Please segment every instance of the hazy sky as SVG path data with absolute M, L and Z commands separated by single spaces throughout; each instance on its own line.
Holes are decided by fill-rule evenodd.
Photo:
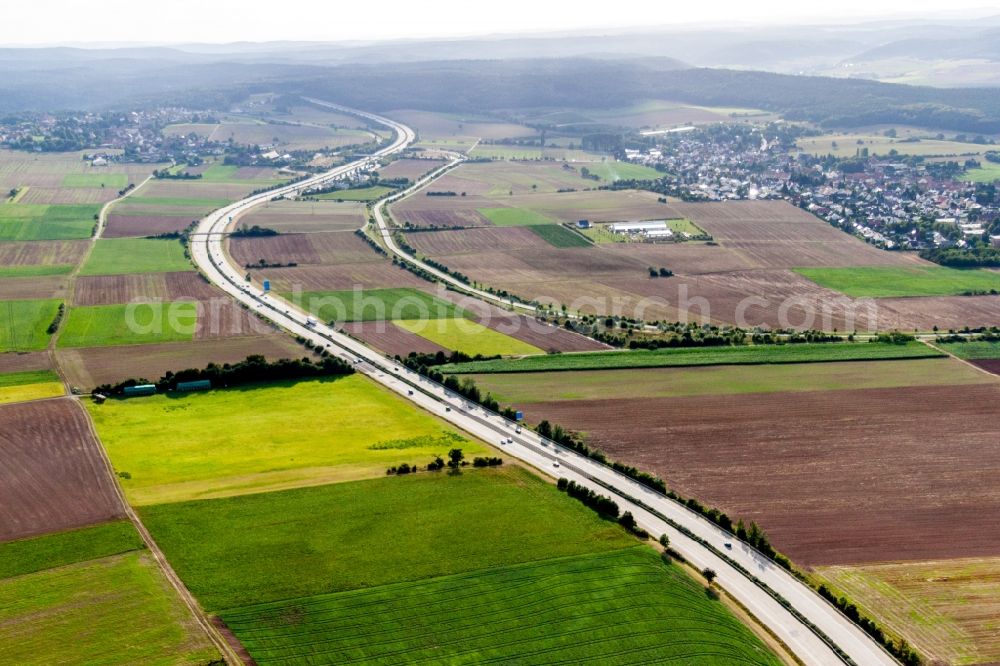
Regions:
M 709 2 L 672 2 L 668 0 L 634 0 L 593 2 L 585 0 L 503 0 L 493 3 L 471 0 L 389 0 L 378 3 L 353 0 L 303 0 L 284 2 L 277 0 L 102 0 L 95 2 L 80 0 L 36 0 L 5 3 L 0 21 L 0 45 L 102 42 L 136 42 L 140 43 L 299 40 L 338 41 L 472 35 L 641 26 L 659 26 L 701 22 L 783 23 L 806 20 L 845 20 L 901 14 L 909 15 L 941 12 L 941 0 L 841 0 L 837 2 L 717 0 Z M 991 13 L 985 0 L 950 0 L 945 6 L 951 12 L 974 10 L 983 15 Z

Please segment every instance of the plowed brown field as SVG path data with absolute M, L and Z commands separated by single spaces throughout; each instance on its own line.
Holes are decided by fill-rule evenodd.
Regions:
M 0 486 L 0 541 L 23 538 L 95 523 L 122 516 L 122 509 L 83 410 L 74 400 L 65 398 L 0 406 L 0 455 L 3 459 L 4 479 Z
M 1000 506 L 1000 485 L 995 482 L 1000 459 L 1000 383 L 973 385 L 615 400 L 582 400 L 532 404 L 525 409 L 531 422 L 544 418 L 585 433 L 588 440 L 615 458 L 658 473 L 682 494 L 693 495 L 734 515 L 756 520 L 766 528 L 777 547 L 802 564 L 810 565 L 995 555 L 1000 551 L 1000 533 L 995 526 Z
M 188 227 L 198 215 L 182 216 L 154 215 L 126 215 L 110 214 L 102 236 L 106 238 L 135 237 L 152 236 L 165 233 L 181 232 Z
M 434 353 L 448 350 L 422 337 L 399 328 L 387 321 L 383 322 L 373 321 L 371 322 L 354 322 L 345 324 L 343 328 L 347 333 L 361 340 L 367 344 L 388 354 L 406 356 L 411 352 L 426 353 Z

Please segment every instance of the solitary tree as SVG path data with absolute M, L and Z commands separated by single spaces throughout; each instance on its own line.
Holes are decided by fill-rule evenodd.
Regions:
M 712 569 L 707 567 L 702 570 L 702 575 L 706 580 L 710 586 L 711 586 L 718 574 Z
M 454 448 L 449 451 L 449 466 L 454 467 L 459 466 L 464 458 L 464 454 L 462 449 Z

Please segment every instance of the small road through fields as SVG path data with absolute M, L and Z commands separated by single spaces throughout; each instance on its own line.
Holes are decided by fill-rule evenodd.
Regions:
M 896 663 L 892 657 L 851 621 L 801 581 L 692 510 L 591 459 L 582 456 L 528 430 L 518 431 L 517 424 L 470 402 L 430 380 L 390 360 L 356 340 L 321 323 L 296 306 L 245 281 L 241 267 L 232 264 L 222 248 L 230 224 L 239 215 L 278 196 L 294 196 L 305 188 L 325 183 L 367 167 L 379 157 L 403 150 L 414 140 L 413 130 L 391 119 L 318 100 L 308 101 L 384 124 L 395 131 L 395 141 L 370 156 L 303 181 L 252 196 L 215 211 L 200 222 L 190 241 L 191 256 L 201 271 L 212 282 L 259 315 L 353 365 L 360 372 L 422 408 L 552 477 L 564 477 L 614 499 L 622 511 L 631 511 L 640 526 L 655 535 L 667 533 L 674 548 L 699 569 L 710 567 L 718 573 L 717 583 L 750 612 L 806 664 L 856 664 L 866 666 Z

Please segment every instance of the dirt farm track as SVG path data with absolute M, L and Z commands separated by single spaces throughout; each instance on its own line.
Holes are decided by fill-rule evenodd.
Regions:
M 756 520 L 766 528 L 775 544 L 803 565 L 835 564 L 995 555 L 1000 549 L 1000 533 L 995 526 L 1000 503 L 1000 487 L 995 478 L 1000 463 L 1000 384 L 972 385 L 614 400 L 573 400 L 523 405 L 529 422 L 544 418 L 584 433 L 591 442 L 615 458 L 658 473 L 683 495 L 692 495 L 737 517 Z
M 22 538 L 91 524 L 122 516 L 123 512 L 82 408 L 73 399 L 63 398 L 0 406 L 0 457 L 7 472 L 4 484 L 0 485 L 0 541 Z

